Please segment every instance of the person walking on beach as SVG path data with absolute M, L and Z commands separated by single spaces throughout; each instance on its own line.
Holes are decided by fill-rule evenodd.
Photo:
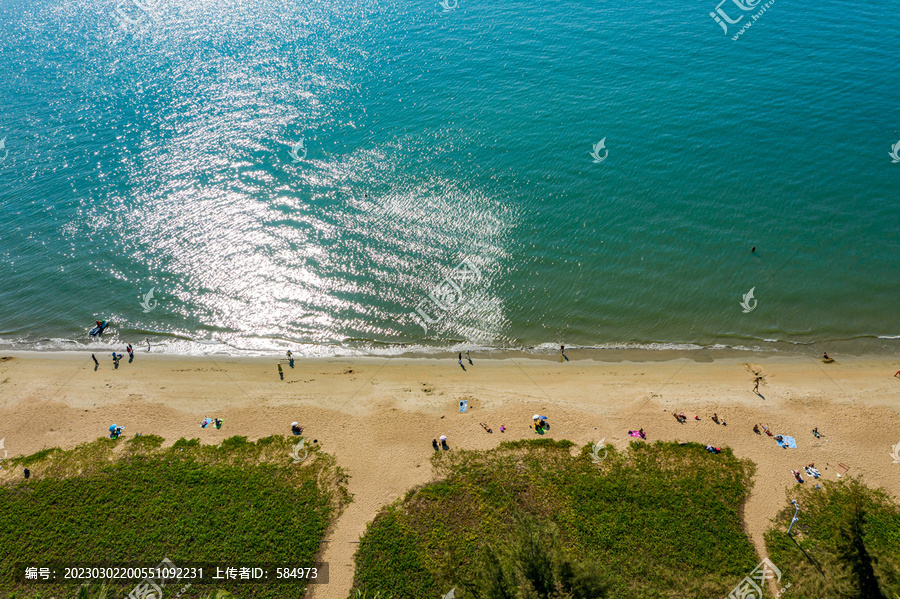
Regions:
M 467 349 L 466 356 L 466 357 L 470 365 L 473 365 L 473 363 L 470 357 L 469 349 L 468 351 Z
M 130 358 L 133 358 L 133 350 L 131 344 L 127 344 L 126 349 L 127 353 L 129 354 Z
M 284 379 L 283 370 L 281 365 L 280 362 L 277 366 L 277 369 L 281 380 L 283 380 Z
M 458 362 L 461 367 L 462 365 L 462 356 L 461 352 L 459 352 L 458 357 Z
M 757 376 L 755 379 L 755 383 L 754 392 L 758 394 L 759 394 L 758 388 L 759 390 L 759 384 L 761 379 L 762 378 Z

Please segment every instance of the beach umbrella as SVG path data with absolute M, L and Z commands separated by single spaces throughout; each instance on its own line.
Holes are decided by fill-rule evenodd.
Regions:
M 299 425 L 297 421 L 291 423 L 291 426 L 297 426 Z
M 439 438 L 442 442 L 446 440 L 447 438 L 447 436 L 445 435 L 441 435 Z
M 541 417 L 537 414 L 536 413 L 533 417 L 533 420 L 537 420 Z
M 114 432 L 118 425 L 114 424 L 110 426 L 108 430 L 110 431 L 108 432 Z

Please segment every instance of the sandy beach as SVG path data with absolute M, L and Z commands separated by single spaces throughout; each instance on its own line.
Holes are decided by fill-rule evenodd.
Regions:
M 290 434 L 290 422 L 296 420 L 350 474 L 349 489 L 354 498 L 329 535 L 321 559 L 330 565 L 330 584 L 311 587 L 314 599 L 346 599 L 352 580 L 355 543 L 379 508 L 401 497 L 410 488 L 433 480 L 431 440 L 445 433 L 451 448 L 489 449 L 503 441 L 536 437 L 529 425 L 533 413 L 549 416 L 551 436 L 581 445 L 602 440 L 621 449 L 628 445 L 628 429 L 644 428 L 650 440 L 677 440 L 731 447 L 738 457 L 751 459 L 758 465 L 753 490 L 744 514 L 745 526 L 760 554 L 764 556 L 763 535 L 772 517 L 788 502 L 785 490 L 796 486 L 790 471 L 814 462 L 826 481 L 844 471 L 900 496 L 900 464 L 892 463 L 891 449 L 900 442 L 900 379 L 893 377 L 899 361 L 885 356 L 842 357 L 829 365 L 814 357 L 713 352 L 705 350 L 679 352 L 623 351 L 568 352 L 568 363 L 555 356 L 493 353 L 489 358 L 474 355 L 463 371 L 454 355 L 439 359 L 411 357 L 297 360 L 292 368 L 283 360 L 284 380 L 279 379 L 275 358 L 189 357 L 138 352 L 131 364 L 124 358 L 117 369 L 105 353 L 96 372 L 89 353 L 7 352 L 0 360 L 0 435 L 11 458 L 54 446 L 69 448 L 104 435 L 110 423 L 124 424 L 126 438 L 139 433 L 161 435 L 169 445 L 182 436 L 212 443 L 238 434 L 254 439 L 274 434 Z M 767 424 L 773 433 L 794 436 L 797 449 L 781 449 L 772 438 L 752 432 L 755 423 Z M 221 430 L 198 427 L 205 416 L 225 418 Z M 2 481 L 22 475 L 7 468 L 0 471 Z M 671 414 L 682 411 L 690 418 L 682 425 Z M 468 413 L 459 413 L 458 401 L 468 399 Z M 728 426 L 716 425 L 710 418 L 715 411 Z M 763 378 L 757 395 L 753 390 L 756 373 Z M 486 422 L 495 432 L 487 434 L 478 423 Z M 814 426 L 824 435 L 818 439 L 811 434 Z

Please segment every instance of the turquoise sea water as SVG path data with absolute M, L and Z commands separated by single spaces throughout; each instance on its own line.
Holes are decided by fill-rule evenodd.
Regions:
M 96 348 L 149 338 L 175 352 L 258 352 L 289 347 L 310 354 L 448 347 L 653 346 L 816 347 L 832 344 L 893 353 L 900 344 L 900 212 L 897 201 L 900 166 L 888 154 L 900 138 L 900 74 L 896 37 L 887 25 L 900 18 L 900 3 L 825 1 L 813 5 L 777 0 L 761 13 L 709 0 L 687 3 L 586 1 L 486 2 L 388 2 L 2 0 L 0 9 L 0 239 L 0 347 L 70 348 L 90 344 L 87 331 L 97 317 L 114 323 Z M 710 15 L 719 6 L 734 21 L 727 36 Z M 733 40 L 742 24 L 754 24 Z

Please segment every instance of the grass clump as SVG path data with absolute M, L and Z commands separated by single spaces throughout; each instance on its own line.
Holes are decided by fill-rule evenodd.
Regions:
M 790 490 L 801 511 L 789 537 L 786 533 L 796 509 L 790 504 L 775 518 L 773 527 L 766 533 L 765 539 L 770 558 L 792 584 L 790 595 L 797 599 L 828 597 L 834 599 L 896 599 L 900 594 L 900 509 L 887 493 L 879 489 L 870 489 L 854 478 L 850 477 L 835 482 L 822 482 L 819 491 L 810 485 Z
M 455 586 L 458 599 L 567 598 L 573 599 L 723 596 L 759 562 L 741 525 L 740 514 L 750 486 L 753 463 L 735 458 L 729 449 L 715 456 L 699 444 L 635 443 L 622 455 L 609 448 L 598 469 L 587 446 L 578 451 L 571 442 L 541 439 L 504 443 L 496 450 L 439 452 L 433 458 L 442 480 L 409 492 L 404 499 L 382 511 L 370 525 L 358 549 L 355 592 L 395 599 L 442 596 Z
M 28 481 L 6 469 L 0 472 L 0 555 L 7 556 L 0 564 L 0 597 L 69 597 L 81 592 L 70 582 L 50 585 L 26 583 L 19 568 L 56 562 L 72 566 L 141 564 L 155 566 L 165 558 L 181 568 L 196 564 L 312 566 L 328 527 L 349 499 L 345 475 L 336 467 L 333 457 L 313 447 L 302 465 L 294 464 L 290 454 L 295 441 L 275 436 L 254 443 L 235 436 L 216 446 L 182 439 L 165 449 L 161 437 L 144 436 L 127 440 L 99 439 L 67 451 L 51 450 L 8 461 L 13 468 L 27 464 L 33 473 Z M 304 586 L 300 581 L 233 585 L 218 580 L 218 584 L 193 584 L 183 599 L 196 597 L 224 589 L 246 597 L 303 596 Z M 140 580 L 131 580 L 92 589 L 99 595 L 107 592 L 110 598 L 127 594 Z M 172 582 L 176 592 L 187 582 Z

